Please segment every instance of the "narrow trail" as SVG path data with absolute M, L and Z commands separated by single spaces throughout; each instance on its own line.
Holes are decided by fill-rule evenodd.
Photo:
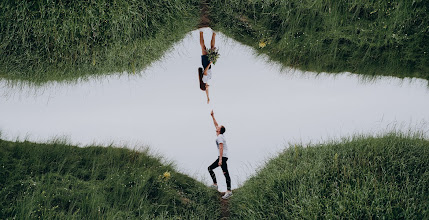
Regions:
M 208 4 L 209 6 L 209 0 L 201 0 L 200 5 L 200 21 L 197 27 L 197 28 L 210 27 L 211 25 L 211 23 L 209 15 L 209 9 Z
M 225 220 L 229 219 L 230 215 L 229 210 L 229 199 L 225 199 L 227 200 L 220 198 L 226 193 L 220 193 L 219 199 L 221 204 L 221 211 L 220 209 L 221 213 L 220 220 Z

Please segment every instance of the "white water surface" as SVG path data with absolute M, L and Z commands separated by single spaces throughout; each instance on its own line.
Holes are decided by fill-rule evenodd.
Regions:
M 164 156 L 166 160 L 174 162 L 179 170 L 209 185 L 211 180 L 206 169 L 218 156 L 215 140 L 216 136 L 210 112 L 213 108 L 217 121 L 226 127 L 226 137 L 229 148 L 229 158 L 228 162 L 233 188 L 237 188 L 270 158 L 290 144 L 301 144 L 316 143 L 357 134 L 378 134 L 394 129 L 407 131 L 412 129 L 427 133 L 429 118 L 429 90 L 427 80 L 409 79 L 402 80 L 390 77 L 382 77 L 368 82 L 353 74 L 315 74 L 292 69 L 281 69 L 280 65 L 268 62 L 266 58 L 255 56 L 255 51 L 218 33 L 216 41 L 221 57 L 212 69 L 213 73 L 210 90 L 211 103 L 207 105 L 205 94 L 198 87 L 197 68 L 202 65 L 198 31 L 193 31 L 180 42 L 162 59 L 140 74 L 132 75 L 117 74 L 72 84 L 52 83 L 40 88 L 10 86 L 4 81 L 0 81 L 0 124 L 1 138 L 8 140 L 25 139 L 38 142 L 44 142 L 56 137 L 66 137 L 71 143 L 85 146 L 94 143 L 133 147 L 149 146 L 152 152 Z M 215 169 L 221 192 L 227 188 L 220 168 Z M 204 29 L 206 45 L 210 45 L 211 29 Z

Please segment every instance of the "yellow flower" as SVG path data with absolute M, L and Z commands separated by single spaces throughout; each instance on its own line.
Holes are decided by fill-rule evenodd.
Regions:
M 335 161 L 339 160 L 338 159 L 338 155 L 339 154 L 335 153 L 334 158 Z
M 170 172 L 166 171 L 168 172 L 164 172 L 163 177 L 165 179 L 169 179 L 171 175 Z
M 261 40 L 259 43 L 259 47 L 262 48 L 264 48 L 266 46 L 266 42 L 265 42 Z

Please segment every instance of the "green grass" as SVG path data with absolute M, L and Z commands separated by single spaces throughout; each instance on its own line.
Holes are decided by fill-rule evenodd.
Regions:
M 6 0 L 0 2 L 0 78 L 11 80 L 22 80 L 36 84 L 44 83 L 50 81 L 71 81 L 83 79 L 88 77 L 118 72 L 136 73 L 160 58 L 175 43 L 196 27 L 199 19 L 199 0 L 156 1 L 148 0 L 118 0 L 112 1 L 102 0 L 98 1 L 86 0 L 70 1 L 66 0 L 44 1 L 40 0 L 34 1 L 27 0 L 19 1 Z
M 268 161 L 265 167 L 247 181 L 240 189 L 236 190 L 230 202 L 231 219 L 379 219 L 429 219 L 429 141 L 417 136 L 409 136 L 398 134 L 388 134 L 381 137 L 356 137 L 336 142 L 306 146 L 291 146 L 277 157 Z
M 258 53 L 268 55 L 271 60 L 279 62 L 284 65 L 308 71 L 325 72 L 342 72 L 347 71 L 368 76 L 383 75 L 401 77 L 415 77 L 429 79 L 429 20 L 428 1 L 424 0 L 409 1 L 405 0 L 389 1 L 335 0 L 213 0 L 210 3 L 211 18 L 215 29 L 220 31 L 240 42 L 256 49 Z M 259 45 L 260 41 L 266 44 L 262 49 Z
M 172 166 L 162 164 L 159 159 L 148 155 L 147 152 L 141 152 L 120 148 L 96 146 L 81 148 L 58 142 L 39 144 L 28 142 L 11 142 L 0 140 L 0 219 L 7 219 L 138 219 L 218 219 L 219 213 L 218 194 L 203 184 L 185 175 L 176 172 Z M 165 172 L 170 172 L 170 178 L 163 177 Z
M 60 141 L 43 144 L 27 142 L 13 142 L 0 140 L 0 217 L 4 219 L 122 219 L 218 219 L 220 215 L 220 206 L 217 193 L 198 181 L 177 172 L 172 165 L 161 163 L 159 158 L 148 155 L 147 151 L 138 151 L 121 148 L 92 146 L 83 148 L 68 145 Z M 417 135 L 413 136 L 392 133 L 379 137 L 370 137 L 360 136 L 340 141 L 308 146 L 290 146 L 277 157 L 272 159 L 240 188 L 235 190 L 229 205 L 230 219 L 310 219 L 321 218 L 372 219 L 376 218 L 397 219 L 429 219 L 429 141 Z M 167 172 L 171 173 L 169 177 L 163 176 Z
M 220 31 L 244 44 L 254 47 L 259 53 L 268 55 L 272 60 L 298 69 L 320 72 L 341 72 L 348 71 L 368 76 L 383 75 L 402 77 L 416 77 L 429 79 L 429 22 L 428 3 L 424 0 L 408 1 L 404 0 L 392 1 L 380 1 L 290 0 L 211 0 L 210 7 L 213 28 Z M 32 1 L 28 0 L 20 1 L 5 0 L 0 2 L 0 79 L 21 80 L 32 83 L 39 84 L 51 81 L 71 81 L 118 72 L 137 73 L 163 56 L 172 45 L 196 27 L 199 21 L 199 0 L 143 0 L 87 1 L 83 0 L 71 1 Z M 262 48 L 258 47 L 260 42 L 267 44 Z

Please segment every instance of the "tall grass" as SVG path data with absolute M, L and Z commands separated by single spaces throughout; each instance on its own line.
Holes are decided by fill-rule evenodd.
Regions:
M 291 146 L 277 157 L 269 161 L 264 168 L 246 182 L 240 189 L 236 190 L 230 202 L 231 219 L 318 219 L 322 218 L 331 219 L 429 219 L 429 141 L 418 137 L 404 136 L 400 134 L 389 134 L 381 137 L 356 137 L 342 141 L 310 146 Z
M 112 147 L 91 147 L 79 148 L 62 143 L 38 144 L 27 142 L 9 142 L 0 140 L 0 219 L 129 219 L 217 219 L 219 215 L 219 205 L 217 201 L 217 194 L 201 183 L 185 175 L 176 172 L 171 165 L 164 165 L 156 158 L 148 155 L 147 153 Z
M 57 81 L 72 80 L 84 77 L 115 72 L 123 72 L 134 73 L 141 70 L 162 56 L 174 43 L 183 38 L 185 34 L 197 26 L 199 15 L 198 0 L 180 0 L 170 1 L 148 0 L 124 0 L 106 1 L 81 0 L 73 1 L 65 0 L 45 1 L 41 0 L 33 1 L 28 0 L 20 1 L 5 0 L 0 2 L 0 77 L 7 79 L 17 79 L 37 83 L 41 83 L 53 80 Z
M 429 79 L 429 4 L 427 0 L 369 1 L 357 0 L 351 1 L 337 0 L 213 0 L 210 2 L 212 22 L 216 25 L 214 28 L 241 42 L 254 48 L 260 53 L 268 55 L 272 60 L 277 61 L 285 65 L 305 70 L 320 72 L 341 72 L 348 71 L 368 76 L 377 75 L 384 75 L 402 77 L 416 77 Z

